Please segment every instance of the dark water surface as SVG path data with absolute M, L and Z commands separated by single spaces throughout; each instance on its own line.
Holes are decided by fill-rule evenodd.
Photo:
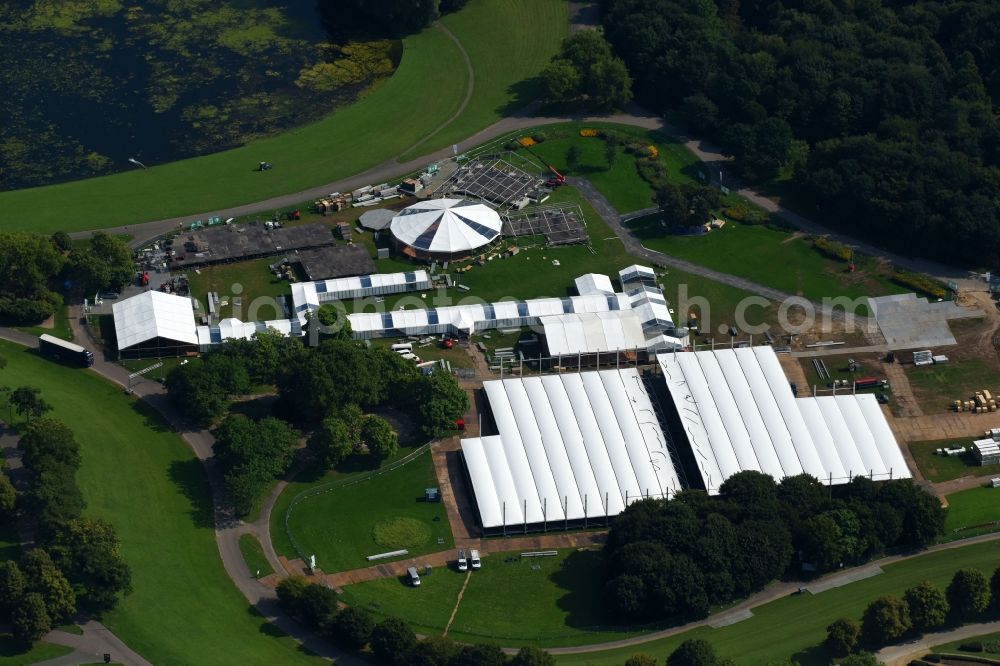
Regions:
M 352 41 L 346 34 L 333 38 L 322 25 L 313 0 L 228 0 L 0 0 L 0 190 L 24 188 L 136 168 L 129 157 L 151 165 L 238 146 L 249 140 L 313 121 L 340 105 L 352 101 L 361 90 L 392 71 L 399 60 L 399 44 L 385 40 Z

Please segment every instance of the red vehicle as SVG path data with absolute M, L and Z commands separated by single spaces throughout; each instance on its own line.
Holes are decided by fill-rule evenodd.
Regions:
M 141 286 L 148 286 L 149 284 L 149 276 L 148 272 L 143 272 L 141 276 L 140 281 Z
M 529 147 L 525 146 L 525 149 L 532 155 L 546 166 L 552 174 L 545 183 L 547 187 L 555 188 L 566 184 L 566 177 L 558 171 L 555 167 L 544 160 Z
M 862 389 L 877 388 L 885 385 L 885 381 L 874 377 L 867 377 L 858 379 L 854 383 L 854 389 Z
M 452 349 L 453 347 L 453 342 L 451 338 L 445 338 L 442 342 L 442 347 L 445 349 Z

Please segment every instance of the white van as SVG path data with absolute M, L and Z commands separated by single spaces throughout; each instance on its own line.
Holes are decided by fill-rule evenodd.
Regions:
M 408 352 L 412 351 L 412 343 L 397 343 L 391 345 L 390 349 L 395 352 L 407 351 Z
M 478 550 L 474 549 L 470 551 L 470 555 L 471 567 L 473 570 L 477 570 L 481 568 L 481 563 L 479 554 Z
M 416 587 L 420 586 L 421 583 L 419 575 L 415 567 L 409 567 L 407 570 L 408 579 L 411 586 Z
M 460 549 L 458 552 L 457 566 L 459 571 L 463 572 L 468 570 L 468 563 L 466 558 L 466 554 L 464 549 Z

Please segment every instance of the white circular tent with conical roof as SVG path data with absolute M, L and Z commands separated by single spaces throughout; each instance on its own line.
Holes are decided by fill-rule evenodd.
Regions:
M 484 204 L 462 199 L 429 199 L 403 209 L 392 220 L 390 230 L 397 245 L 404 254 L 418 259 L 461 259 L 477 253 L 498 239 L 501 231 L 502 222 L 497 212 Z

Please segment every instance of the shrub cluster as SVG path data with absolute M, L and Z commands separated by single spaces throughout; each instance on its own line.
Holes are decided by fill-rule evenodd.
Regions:
M 853 256 L 853 250 L 842 243 L 833 240 L 826 236 L 814 236 L 812 240 L 813 247 L 819 252 L 825 256 L 832 259 L 844 262 L 850 262 Z
M 927 296 L 937 299 L 942 299 L 947 297 L 947 289 L 939 282 L 930 277 L 896 268 L 891 277 L 892 281 L 900 285 L 914 290 Z

